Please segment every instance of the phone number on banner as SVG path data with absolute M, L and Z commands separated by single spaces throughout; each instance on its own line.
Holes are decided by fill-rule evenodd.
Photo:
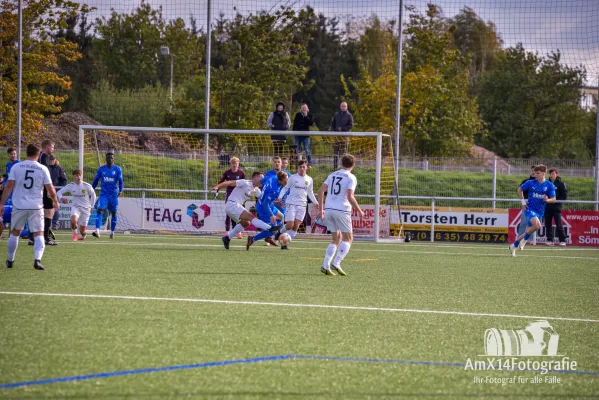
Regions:
M 462 242 L 496 243 L 507 243 L 507 234 L 503 233 L 486 233 L 464 232 L 434 232 L 434 241 Z M 426 241 L 430 241 L 431 237 L 431 231 L 414 231 L 408 230 L 405 232 L 410 232 L 413 240 Z

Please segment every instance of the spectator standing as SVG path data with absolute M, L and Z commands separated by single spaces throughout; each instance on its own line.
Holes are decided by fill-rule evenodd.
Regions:
M 311 126 L 314 125 L 313 115 L 309 113 L 309 109 L 306 104 L 302 104 L 301 107 L 300 112 L 296 113 L 293 124 L 293 131 L 309 131 Z M 308 165 L 312 165 L 312 161 L 310 149 L 310 136 L 297 135 L 295 138 L 296 152 L 305 151 Z
M 523 207 L 521 214 L 521 219 L 517 229 L 517 236 L 524 234 L 528 224 L 528 219 Z M 529 178 L 524 179 L 521 183 L 522 186 L 526 181 L 531 180 L 536 180 L 534 169 L 535 169 L 535 165 L 533 165 L 530 170 L 530 174 Z M 528 190 L 523 190 L 523 198 L 528 200 Z M 533 233 L 530 238 L 531 241 L 533 241 L 535 237 L 536 233 Z M 526 241 L 522 241 L 520 249 L 521 251 Z
M 53 154 L 48 157 L 49 161 L 49 170 L 52 182 L 55 188 L 59 187 L 61 188 L 67 185 L 68 181 L 64 170 L 59 164 L 59 162 Z M 60 211 L 55 212 L 52 219 L 51 230 L 54 230 L 58 228 L 58 222 L 60 214 Z M 54 239 L 55 239 L 53 232 L 49 235 Z
M 354 123 L 352 114 L 348 110 L 348 106 L 346 102 L 342 102 L 340 105 L 340 111 L 336 112 L 331 123 L 331 131 L 340 132 L 350 132 Z M 339 156 L 349 152 L 349 137 L 342 137 L 340 138 L 335 138 L 333 143 L 334 159 L 334 169 L 338 169 Z
M 276 105 L 275 111 L 270 113 L 267 122 L 267 129 L 278 131 L 288 131 L 291 125 L 291 121 L 289 116 L 285 109 L 285 104 L 282 102 L 278 102 Z M 271 135 L 271 139 L 273 144 L 274 150 L 274 154 L 281 156 L 283 149 L 283 145 L 286 141 L 286 135 L 278 135 L 274 134 L 276 135 Z
M 236 157 L 232 157 L 230 160 L 230 169 L 224 172 L 223 175 L 219 181 L 218 184 L 222 183 L 226 181 L 234 181 L 242 179 L 245 179 L 245 175 L 244 171 L 240 169 L 240 160 Z M 226 230 L 228 233 L 231 228 L 235 228 L 236 222 L 231 220 L 228 214 L 225 220 Z M 225 204 L 228 200 L 228 199 L 235 187 L 233 186 L 227 186 L 226 191 Z M 241 239 L 241 231 L 237 236 Z
M 552 228 L 552 220 L 555 219 L 556 231 L 560 246 L 566 246 L 566 240 L 562 223 L 562 203 L 559 202 L 567 199 L 567 188 L 565 184 L 559 176 L 557 168 L 551 168 L 549 171 L 550 177 L 550 181 L 554 184 L 556 192 L 556 203 L 548 203 L 545 212 L 545 221 L 546 245 L 553 246 L 554 244 L 554 232 Z

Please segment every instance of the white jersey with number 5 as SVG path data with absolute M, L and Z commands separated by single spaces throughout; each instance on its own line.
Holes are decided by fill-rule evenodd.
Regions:
M 14 181 L 12 202 L 15 208 L 21 210 L 29 210 L 42 209 L 43 205 L 43 189 L 45 184 L 52 184 L 50 174 L 47 167 L 35 161 L 27 160 L 12 166 L 8 179 Z
M 341 169 L 334 172 L 328 176 L 324 183 L 328 186 L 328 187 L 324 210 L 334 210 L 346 212 L 351 212 L 352 207 L 348 199 L 347 194 L 348 190 L 355 190 L 357 185 L 357 179 L 349 170 Z

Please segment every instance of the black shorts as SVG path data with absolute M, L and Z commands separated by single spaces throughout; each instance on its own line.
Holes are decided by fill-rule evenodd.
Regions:
M 48 194 L 46 189 L 44 187 L 43 194 L 43 208 L 46 209 L 54 209 L 54 207 L 52 199 L 48 197 Z

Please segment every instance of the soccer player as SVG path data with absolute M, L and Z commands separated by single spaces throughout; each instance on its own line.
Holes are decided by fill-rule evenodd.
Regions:
M 265 230 L 271 230 L 276 233 L 280 227 L 272 227 L 255 217 L 244 208 L 246 201 L 253 197 L 261 197 L 260 187 L 262 187 L 261 179 L 265 176 L 261 172 L 255 171 L 252 175 L 251 180 L 242 179 L 244 180 L 226 181 L 218 184 L 211 189 L 216 192 L 221 188 L 229 186 L 233 186 L 234 188 L 226 204 L 225 210 L 227 215 L 238 224 L 222 238 L 225 249 L 229 249 L 230 241 L 251 224 L 258 228 Z
M 284 217 L 282 213 L 274 204 L 281 189 L 287 184 L 288 178 L 287 174 L 283 171 L 279 171 L 276 176 L 272 176 L 269 178 L 263 178 L 262 194 L 257 203 L 256 210 L 261 221 L 265 223 L 273 226 L 277 225 L 277 220 L 282 220 Z M 274 244 L 271 237 L 274 233 L 268 230 L 264 230 L 255 236 L 248 236 L 246 247 L 247 251 L 256 240 L 267 239 L 267 243 Z
M 45 244 L 51 246 L 57 246 L 59 243 L 50 238 L 55 236 L 50 232 L 51 228 L 52 219 L 55 212 L 52 200 L 48 195 L 47 191 L 44 189 L 44 202 L 43 206 L 44 210 L 44 234 Z M 38 162 L 49 169 L 50 167 L 50 157 L 54 151 L 55 143 L 49 139 L 44 139 L 41 144 L 42 150 L 39 156 Z M 30 245 L 32 245 L 32 238 L 30 235 Z
M 95 189 L 100 181 L 101 183 L 101 189 L 99 199 L 95 226 L 96 228 L 92 235 L 98 238 L 100 237 L 99 229 L 102 221 L 102 215 L 107 209 L 111 214 L 111 228 L 110 239 L 114 239 L 115 228 L 117 224 L 118 198 L 121 194 L 123 190 L 123 177 L 121 167 L 114 165 L 114 152 L 108 152 L 105 157 L 106 161 L 106 165 L 99 167 L 91 188 Z
M 274 175 L 275 175 L 282 170 L 282 161 L 281 157 L 275 155 L 272 159 L 272 167 L 274 168 L 268 171 L 264 174 L 264 179 L 269 178 Z
M 281 190 L 277 199 L 279 202 L 289 192 L 285 203 L 287 207 L 287 211 L 285 215 L 285 221 L 286 225 L 281 229 L 281 233 L 287 231 L 292 239 L 294 239 L 301 224 L 304 219 L 306 213 L 308 198 L 317 206 L 320 205 L 313 194 L 313 181 L 311 177 L 306 174 L 308 163 L 304 160 L 299 160 L 298 163 L 297 173 L 291 176 L 286 184 Z
M 230 158 L 230 169 L 224 172 L 223 175 L 219 181 L 218 184 L 222 183 L 226 181 L 230 181 L 242 179 L 245 179 L 245 175 L 244 171 L 240 169 L 240 160 L 236 157 Z M 234 188 L 233 186 L 226 187 L 225 203 L 227 201 L 232 192 Z M 228 232 L 231 227 L 231 218 L 227 215 L 225 222 L 226 231 Z M 237 234 L 237 238 L 241 239 L 241 233 Z M 232 227 L 234 228 L 236 224 L 233 220 Z
M 357 178 L 351 173 L 355 164 L 355 157 L 346 153 L 342 158 L 342 169 L 329 175 L 319 190 L 318 195 L 319 213 L 332 235 L 332 239 L 326 251 L 324 262 L 321 268 L 321 272 L 327 275 L 335 275 L 335 271 L 341 275 L 346 275 L 341 266 L 342 260 L 348 255 L 353 239 L 353 235 L 351 215 L 352 209 L 356 210 L 361 220 L 364 214 L 354 196 L 354 192 L 357 185 Z M 324 200 L 325 192 L 327 194 L 326 203 Z
M 4 186 L 8 181 L 8 177 L 12 168 L 16 164 L 21 162 L 17 158 L 17 153 L 16 148 L 10 147 L 7 149 L 7 153 L 9 161 L 6 164 L 6 172 L 4 178 L 0 184 L 0 198 L 2 194 L 2 190 Z M 4 213 L 0 215 L 2 218 L 0 221 L 0 237 L 2 234 L 5 226 L 7 226 L 11 223 L 12 207 L 12 193 L 6 201 Z
M 515 257 L 518 246 L 523 247 L 521 241 L 524 240 L 524 244 L 534 232 L 541 228 L 541 221 L 545 211 L 546 204 L 556 202 L 556 194 L 554 184 L 545 179 L 547 169 L 545 165 L 540 164 L 534 167 L 535 180 L 527 180 L 519 187 L 517 192 L 522 204 L 523 213 L 526 213 L 528 224 L 526 231 L 522 234 L 518 236 L 515 242 L 509 246 L 511 256 Z M 528 204 L 523 197 L 523 191 L 528 190 Z
M 26 151 L 27 160 L 13 166 L 8 177 L 8 181 L 0 202 L 0 213 L 4 212 L 5 204 L 10 194 L 14 189 L 11 232 L 8 241 L 8 255 L 6 263 L 6 268 L 12 268 L 18 246 L 18 242 L 21 231 L 27 221 L 34 238 L 34 269 L 41 270 L 45 269 L 41 262 L 45 246 L 45 242 L 43 237 L 44 221 L 43 204 L 43 189 L 45 188 L 49 197 L 52 201 L 55 211 L 59 208 L 58 202 L 48 169 L 36 161 L 41 149 L 35 145 L 29 144 Z
M 93 209 L 96 199 L 95 191 L 89 183 L 82 181 L 82 171 L 77 169 L 72 172 L 73 178 L 73 182 L 63 187 L 57 194 L 59 200 L 64 204 L 68 204 L 68 199 L 62 195 L 66 193 L 71 193 L 73 200 L 71 208 L 71 226 L 73 235 L 72 238 L 73 241 L 84 240 L 87 234 L 86 229 L 89 220 L 90 214 Z M 78 237 L 77 227 L 79 227 L 80 237 Z

